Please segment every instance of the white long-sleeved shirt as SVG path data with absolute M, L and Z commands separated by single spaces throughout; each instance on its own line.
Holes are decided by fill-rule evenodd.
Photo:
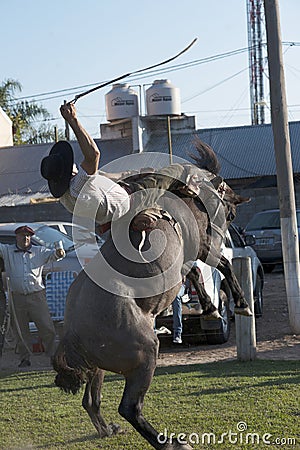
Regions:
M 94 219 L 97 223 L 102 224 L 118 219 L 128 212 L 130 208 L 130 199 L 128 193 L 120 186 L 110 178 L 98 173 L 94 175 L 88 175 L 80 166 L 78 173 L 71 179 L 69 188 L 59 200 L 65 206 L 67 210 L 81 217 L 88 217 Z
M 55 250 L 51 250 L 41 246 L 33 246 L 27 251 L 19 250 L 15 244 L 9 245 L 0 243 L 0 255 L 4 261 L 5 271 L 10 281 L 10 287 L 13 293 L 14 292 L 26 295 L 44 289 L 44 286 L 42 278 L 42 273 L 43 267 L 47 262 L 61 259 L 56 256 Z

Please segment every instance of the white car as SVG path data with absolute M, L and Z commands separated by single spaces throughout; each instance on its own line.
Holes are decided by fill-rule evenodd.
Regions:
M 75 237 L 76 242 L 82 242 L 86 244 L 92 244 L 96 241 L 98 246 L 100 247 L 103 245 L 104 241 L 99 235 L 90 231 L 86 228 L 82 226 L 75 224 L 71 222 L 53 221 L 45 221 L 40 222 L 62 233 L 67 235 L 73 241 L 73 234 L 75 230 Z
M 213 303 L 218 309 L 222 318 L 218 320 L 211 321 L 205 320 L 201 317 L 202 310 L 196 293 L 192 286 L 190 293 L 190 301 L 182 305 L 183 331 L 182 336 L 185 342 L 189 341 L 194 343 L 205 338 L 206 342 L 210 344 L 218 344 L 225 343 L 229 339 L 231 318 L 233 317 L 233 309 L 234 305 L 230 289 L 223 275 L 216 269 L 211 267 L 197 259 L 197 267 L 199 271 L 200 279 L 204 284 L 206 291 L 211 298 Z M 251 262 L 254 291 L 254 309 L 256 317 L 261 317 L 263 309 L 263 295 L 264 273 L 262 265 L 253 249 L 245 243 L 244 239 L 239 233 L 237 228 L 232 224 L 226 234 L 225 245 L 223 249 L 224 256 L 231 262 L 233 258 L 250 256 Z M 164 327 L 167 329 L 172 329 L 172 310 L 170 307 L 169 310 L 156 318 L 156 325 L 157 329 Z M 163 340 L 165 336 L 159 334 L 160 339 Z

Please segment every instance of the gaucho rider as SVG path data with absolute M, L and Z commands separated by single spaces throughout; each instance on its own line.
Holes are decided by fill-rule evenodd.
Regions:
M 152 206 L 165 191 L 174 191 L 178 189 L 178 185 L 185 185 L 179 180 L 187 180 L 186 167 L 177 163 L 156 172 L 137 176 L 136 180 L 118 184 L 117 181 L 123 179 L 132 174 L 132 172 L 125 172 L 114 174 L 99 171 L 100 152 L 95 142 L 84 128 L 77 118 L 76 109 L 74 103 L 67 103 L 60 107 L 61 115 L 71 127 L 77 139 L 83 155 L 83 160 L 78 169 L 74 163 L 73 149 L 67 141 L 60 141 L 53 146 L 48 156 L 41 161 L 41 172 L 43 177 L 48 180 L 49 188 L 53 196 L 59 199 L 68 211 L 73 213 L 76 204 L 76 214 L 78 214 L 78 204 L 80 204 L 80 215 L 93 218 L 100 227 L 105 230 L 107 224 L 125 215 L 130 209 L 130 194 L 137 191 L 145 192 L 145 203 L 147 207 Z M 211 302 L 202 306 L 206 317 L 218 318 L 217 308 Z M 147 216 L 142 218 L 142 223 L 148 227 L 152 225 L 152 218 Z M 133 221 L 133 225 L 142 232 L 139 214 Z

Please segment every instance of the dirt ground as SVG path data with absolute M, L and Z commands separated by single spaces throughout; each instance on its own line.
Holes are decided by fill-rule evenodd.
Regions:
M 258 359 L 281 360 L 300 360 L 300 335 L 293 335 L 290 329 L 286 296 L 282 269 L 278 268 L 273 273 L 265 275 L 264 298 L 264 312 L 262 317 L 256 320 L 256 340 L 257 344 L 256 353 Z M 233 322 L 231 329 L 230 339 L 227 343 L 220 345 L 201 345 L 190 347 L 184 345 L 175 346 L 161 350 L 158 361 L 158 366 L 181 365 L 231 360 L 236 358 L 236 354 L 235 327 Z M 16 355 L 12 347 L 6 344 L 4 348 L 3 355 L 0 361 L 0 370 L 6 372 L 51 369 L 49 360 L 44 353 L 33 353 L 31 360 L 31 366 L 27 369 L 18 369 L 18 355 Z
M 263 317 L 257 319 L 255 324 L 256 330 L 256 356 L 258 359 L 281 360 L 300 360 L 300 335 L 293 335 L 290 329 L 286 294 L 284 282 L 283 268 L 279 267 L 269 274 L 265 274 L 265 281 L 263 293 L 264 303 Z M 203 345 L 188 348 L 184 346 L 161 351 L 158 363 L 159 366 L 180 365 L 232 360 L 237 358 L 235 326 L 232 322 L 230 338 L 227 343 L 220 345 Z

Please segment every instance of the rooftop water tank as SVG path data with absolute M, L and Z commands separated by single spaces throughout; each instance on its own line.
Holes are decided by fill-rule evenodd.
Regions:
M 146 93 L 147 115 L 181 115 L 180 96 L 180 90 L 176 87 L 171 84 L 170 80 L 163 79 L 161 80 L 155 80 L 150 88 L 147 89 Z
M 139 101 L 137 92 L 130 88 L 128 84 L 119 83 L 113 85 L 111 90 L 105 95 L 106 108 L 106 112 L 107 120 L 110 121 L 138 116 L 139 114 Z

